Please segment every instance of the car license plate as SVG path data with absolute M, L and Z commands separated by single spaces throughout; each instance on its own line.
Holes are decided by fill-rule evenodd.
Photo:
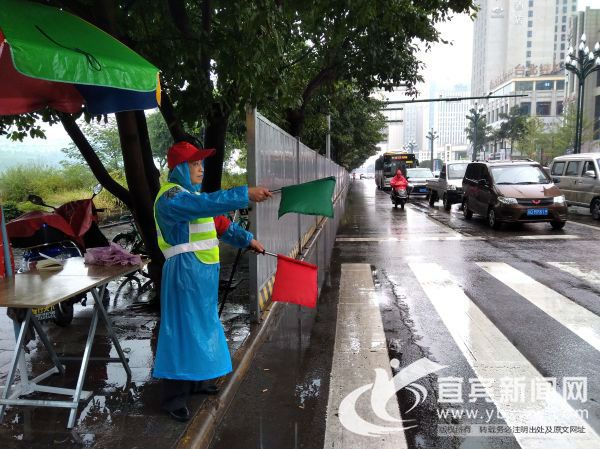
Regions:
M 547 216 L 548 214 L 548 209 L 546 208 L 538 208 L 536 209 L 528 209 L 527 211 L 527 215 L 530 216 Z
M 422 188 L 424 187 L 418 189 L 420 190 L 417 190 L 421 193 L 425 193 L 427 192 L 427 188 Z

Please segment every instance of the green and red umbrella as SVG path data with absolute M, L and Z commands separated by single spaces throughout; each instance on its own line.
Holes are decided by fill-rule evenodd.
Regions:
M 129 110 L 141 110 L 155 108 L 160 104 L 159 70 L 139 55 L 111 36 L 93 25 L 63 10 L 27 1 L 9 0 L 0 0 L 0 115 L 13 115 L 36 111 L 45 107 L 68 113 L 80 112 L 84 107 L 91 114 L 103 114 Z

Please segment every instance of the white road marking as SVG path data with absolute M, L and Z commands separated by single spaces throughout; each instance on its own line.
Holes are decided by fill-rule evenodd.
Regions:
M 538 282 L 524 273 L 505 263 L 491 262 L 476 263 L 484 270 L 523 297 L 599 351 L 600 351 L 600 317 L 587 309 L 575 303 L 568 298 Z
M 574 221 L 568 221 L 567 223 L 567 227 L 571 225 L 575 225 L 584 227 L 588 228 L 593 229 L 596 231 L 600 231 L 600 226 L 596 226 L 582 223 Z
M 356 389 L 373 383 L 375 379 L 375 368 L 385 370 L 391 378 L 390 364 L 383 325 L 369 264 L 342 264 L 335 341 L 327 410 L 324 448 L 405 449 L 407 445 L 404 432 L 400 431 L 375 437 L 358 435 L 343 426 L 338 415 L 342 400 Z M 361 394 L 356 410 L 360 417 L 369 423 L 382 425 L 383 421 L 376 417 L 369 400 L 370 394 Z M 390 402 L 387 411 L 395 419 L 401 419 L 397 404 Z M 385 397 L 395 397 L 394 388 L 390 385 L 391 391 L 386 392 Z
M 408 241 L 412 242 L 419 241 L 482 241 L 501 240 L 505 241 L 516 240 L 571 240 L 580 239 L 582 236 L 570 235 L 536 235 L 514 236 L 468 236 L 459 234 L 454 236 L 427 236 L 411 235 L 403 238 L 393 237 L 337 237 L 335 242 L 404 242 Z
M 527 379 L 543 379 L 542 375 L 510 342 L 507 338 L 467 296 L 447 271 L 436 263 L 409 263 L 410 267 L 464 356 L 480 379 L 492 379 L 493 383 L 485 390 L 509 426 L 528 426 L 584 426 L 586 434 L 556 434 L 514 433 L 515 438 L 523 449 L 587 449 L 600 446 L 600 437 L 554 389 L 544 398 L 538 397 L 536 401 L 526 400 L 522 402 L 511 400 L 500 387 L 502 378 L 516 379 L 523 377 Z
M 600 287 L 600 271 L 595 270 L 581 267 L 578 263 L 574 262 L 548 262 L 548 264 L 564 271 L 595 286 Z
M 484 240 L 484 237 L 474 237 L 452 236 L 415 236 L 411 237 L 402 238 L 390 237 L 354 237 L 350 238 L 340 237 L 336 238 L 336 242 L 399 242 L 412 241 L 410 242 L 419 241 L 447 241 L 470 240 Z
M 533 235 L 515 236 L 511 238 L 517 239 L 524 240 L 569 240 L 580 239 L 581 237 L 577 235 L 565 234 L 561 234 L 557 235 Z

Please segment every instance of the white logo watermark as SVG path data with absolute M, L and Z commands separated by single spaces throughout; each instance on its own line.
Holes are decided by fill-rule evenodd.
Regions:
M 339 418 L 342 425 L 353 433 L 365 436 L 379 436 L 402 431 L 416 427 L 416 424 L 406 425 L 412 421 L 395 418 L 388 413 L 386 406 L 390 399 L 395 398 L 398 391 L 405 388 L 413 394 L 415 398 L 413 405 L 404 413 L 408 413 L 427 399 L 427 389 L 414 381 L 447 367 L 423 358 L 402 369 L 390 379 L 387 370 L 380 368 L 375 369 L 375 382 L 360 387 L 354 390 L 343 399 L 339 408 Z M 388 426 L 377 425 L 364 419 L 357 413 L 357 403 L 363 394 L 371 389 L 370 402 L 371 408 L 376 416 L 380 419 L 395 424 Z M 398 360 L 392 359 L 390 364 L 395 370 L 400 365 Z
M 473 404 L 479 401 L 493 402 L 489 395 L 493 392 L 494 400 L 506 403 L 517 403 L 547 401 L 548 395 L 556 394 L 558 383 L 555 377 L 542 377 L 530 379 L 506 376 L 499 378 L 468 378 L 468 397 L 466 402 L 463 391 L 464 378 L 455 377 L 438 377 L 437 382 L 437 403 L 446 407 L 438 409 L 438 419 L 449 419 L 461 421 L 466 418 L 471 423 L 458 426 L 440 424 L 438 431 L 441 436 L 455 434 L 475 436 L 485 434 L 499 436 L 517 433 L 574 433 L 581 432 L 582 426 L 542 426 L 511 426 L 493 424 L 496 420 L 504 420 L 497 409 L 480 410 L 467 408 L 454 409 L 445 408 L 450 404 Z M 413 419 L 402 419 L 389 413 L 386 407 L 391 399 L 396 399 L 396 393 L 403 389 L 408 390 L 415 398 L 410 406 L 403 414 L 408 414 L 427 399 L 427 389 L 416 381 L 447 367 L 423 358 L 402 369 L 390 378 L 388 371 L 379 367 L 375 369 L 375 381 L 357 388 L 348 394 L 340 403 L 338 416 L 341 423 L 346 429 L 358 435 L 376 437 L 403 431 L 417 427 Z M 584 403 L 588 400 L 587 377 L 566 377 L 562 379 L 562 398 L 567 401 L 576 401 Z M 363 395 L 370 390 L 370 412 Z M 400 363 L 396 358 L 389 361 L 393 369 L 397 369 Z M 576 410 L 580 417 L 587 419 L 587 409 Z M 377 418 L 390 424 L 377 424 L 373 421 Z M 478 430 L 471 426 L 481 422 Z

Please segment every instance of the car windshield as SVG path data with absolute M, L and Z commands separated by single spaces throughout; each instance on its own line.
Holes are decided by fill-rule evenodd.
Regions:
M 502 166 L 490 167 L 491 174 L 496 184 L 546 184 L 552 182 L 540 167 L 535 165 L 512 165 L 510 166 Z
M 422 179 L 433 178 L 434 176 L 431 170 L 424 168 L 418 168 L 414 169 L 408 169 L 407 172 L 407 176 L 413 179 Z
M 468 164 L 452 164 L 447 166 L 447 175 L 448 179 L 461 179 L 463 178 Z

